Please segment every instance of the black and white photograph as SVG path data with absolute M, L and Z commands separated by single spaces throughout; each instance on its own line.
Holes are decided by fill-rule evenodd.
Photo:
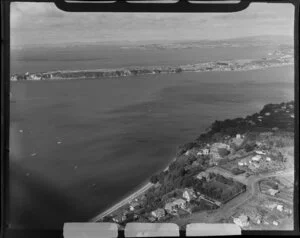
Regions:
M 295 169 L 295 104 L 294 5 L 289 3 L 251 3 L 245 10 L 234 12 L 208 12 L 204 13 L 178 12 L 73 12 L 62 11 L 52 2 L 12 2 L 10 8 L 10 58 L 9 181 L 9 226 L 24 229 L 61 229 L 66 222 L 83 222 L 116 223 L 121 230 L 129 223 L 173 223 L 183 230 L 189 223 L 235 224 L 244 231 L 293 231 L 295 223 L 294 201 Z

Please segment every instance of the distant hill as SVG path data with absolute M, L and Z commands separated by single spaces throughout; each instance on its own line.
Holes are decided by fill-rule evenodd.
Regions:
M 224 44 L 240 44 L 244 45 L 249 44 L 258 44 L 258 43 L 266 45 L 270 44 L 272 45 L 277 44 L 275 45 L 282 44 L 289 44 L 287 45 L 293 44 L 293 37 L 285 35 L 260 35 L 258 36 L 254 36 L 234 38 L 223 39 L 217 40 L 210 40 L 206 39 L 202 40 L 187 40 L 185 41 L 181 40 L 177 40 L 161 41 L 161 40 L 133 42 L 129 41 L 111 42 L 96 42 L 84 43 L 78 42 L 58 44 L 38 45 L 27 45 L 26 47 L 22 46 L 12 45 L 11 47 L 12 51 L 17 50 L 21 50 L 27 48 L 27 49 L 44 48 L 48 49 L 55 48 L 66 48 L 89 46 L 109 46 L 113 45 L 131 48 L 148 47 L 161 47 L 169 45 L 169 46 L 174 45 L 180 45 L 182 46 L 191 44 L 196 45 L 201 45 Z
M 216 40 L 182 41 L 157 42 L 150 43 L 148 42 L 138 44 L 124 45 L 123 48 L 128 49 L 132 48 L 147 49 L 175 49 L 198 48 L 203 48 L 226 47 L 238 47 L 257 46 L 261 46 L 284 45 L 293 45 L 293 36 L 277 35 L 262 35 L 260 36 L 254 36 L 237 38 L 227 39 Z

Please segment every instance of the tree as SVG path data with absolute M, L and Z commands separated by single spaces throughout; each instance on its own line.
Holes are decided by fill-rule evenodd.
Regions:
M 226 156 L 231 152 L 224 148 L 220 148 L 219 147 L 218 152 L 221 157 L 224 157 Z
M 256 146 L 257 145 L 253 142 L 251 143 L 247 143 L 244 148 L 246 152 L 249 152 L 254 150 Z
M 150 178 L 150 182 L 154 184 L 157 184 L 155 183 L 159 182 L 158 176 L 156 173 L 154 176 L 153 174 Z

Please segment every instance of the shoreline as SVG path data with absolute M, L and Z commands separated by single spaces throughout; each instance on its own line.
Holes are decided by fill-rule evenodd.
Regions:
M 180 74 L 175 72 L 162 72 L 160 73 L 146 73 L 135 75 L 114 76 L 105 76 L 96 78 L 92 77 L 82 77 L 62 78 L 43 79 L 37 80 L 33 79 L 19 80 L 10 80 L 11 82 L 38 81 L 65 81 L 86 80 L 107 80 L 116 79 L 129 78 L 133 78 L 139 76 L 155 75 L 170 74 Z M 292 66 L 295 64 L 293 63 L 284 63 L 286 64 L 274 65 L 266 66 L 258 68 L 243 69 L 227 70 L 214 69 L 212 70 L 194 70 L 196 71 L 190 70 L 185 70 L 181 72 L 180 73 L 200 73 L 219 72 L 246 72 L 251 71 L 266 70 L 272 68 L 276 68 Z
M 211 72 L 215 71 L 219 72 L 228 71 L 234 72 L 235 71 L 246 71 L 285 66 L 294 64 L 294 58 L 292 54 L 280 52 L 280 54 L 274 53 L 271 56 L 258 59 L 247 59 L 225 60 L 219 60 L 181 65 L 170 65 L 134 66 L 115 68 L 108 68 L 77 70 L 61 70 L 42 72 L 12 74 L 10 78 L 11 81 L 28 81 L 61 80 L 71 80 L 78 79 L 82 80 L 89 79 L 114 78 L 145 75 L 169 74 L 189 72 Z
M 136 190 L 132 190 L 134 191 L 128 194 L 130 195 L 125 195 L 125 198 L 123 198 L 118 202 L 111 206 L 107 209 L 102 212 L 89 220 L 89 222 L 97 222 L 102 219 L 106 216 L 114 212 L 118 209 L 127 204 L 132 200 L 141 195 L 147 191 L 152 187 L 155 185 L 150 182 L 149 183 L 149 178 L 145 181 L 144 186 L 142 183 Z M 173 157 L 167 164 L 164 168 L 163 171 L 165 171 L 169 169 L 169 164 L 177 159 Z
M 97 222 L 106 216 L 112 213 L 123 206 L 127 204 L 132 200 L 141 195 L 155 185 L 150 182 L 148 182 L 140 188 L 118 202 L 114 205 L 110 207 L 98 215 L 89 220 L 89 222 Z
M 292 102 L 288 102 L 284 104 L 266 104 L 260 112 L 246 117 L 241 119 L 248 123 L 245 124 L 243 129 L 239 129 L 238 133 L 245 134 L 250 129 L 255 129 L 257 125 L 249 122 L 250 121 L 258 121 L 263 113 L 266 117 L 267 111 L 269 114 L 277 112 L 279 109 L 281 113 L 275 121 L 271 122 L 266 119 L 268 123 L 268 127 L 265 127 L 266 131 L 273 130 L 275 125 L 282 127 L 280 128 L 287 131 L 290 126 L 290 124 L 286 122 L 286 118 L 289 118 L 290 122 L 292 120 L 290 115 L 294 115 L 290 111 L 286 111 L 287 108 L 294 108 Z M 154 179 L 154 183 L 149 182 L 141 188 L 133 193 L 110 208 L 100 214 L 91 220 L 89 220 L 93 222 L 97 222 L 101 219 L 119 209 L 120 209 L 127 204 L 132 200 L 145 192 L 150 188 L 154 186 L 157 182 L 156 183 Z M 221 200 L 223 204 L 232 201 L 242 193 L 246 191 L 246 187 L 250 187 L 252 190 L 251 194 L 255 192 L 253 183 L 249 182 L 253 180 L 253 178 L 259 179 L 263 178 L 260 176 L 265 176 L 265 168 L 263 167 L 259 172 L 259 176 L 256 169 L 251 169 L 249 165 L 252 175 L 256 175 L 249 180 L 245 178 L 249 177 L 247 176 L 241 180 L 236 178 L 236 182 L 237 181 L 245 187 L 244 189 L 229 198 L 227 196 L 226 200 Z M 202 149 L 204 144 L 208 145 L 212 142 L 208 139 L 216 133 L 225 133 L 227 132 L 218 129 L 218 124 L 216 124 L 217 121 L 212 124 L 212 128 L 209 132 L 202 134 L 197 138 L 198 144 L 193 146 L 191 149 L 189 145 L 185 146 L 179 156 L 183 154 L 197 146 L 201 146 Z M 225 173 L 229 173 L 229 175 L 224 175 L 223 168 L 215 167 L 218 164 L 214 164 L 209 166 L 205 169 L 205 173 L 210 173 L 219 174 L 225 177 L 234 178 L 230 175 L 236 176 L 231 170 L 227 169 L 229 168 L 224 169 Z M 285 167 L 278 168 L 274 164 L 272 169 L 267 171 L 267 177 L 277 175 L 289 171 L 289 168 Z M 219 122 L 219 127 L 225 129 L 230 126 L 234 126 L 232 124 L 233 122 L 235 126 L 240 126 L 240 121 L 237 121 L 237 119 L 231 119 L 230 124 L 227 120 Z M 168 171 L 169 165 L 173 162 L 169 162 L 163 171 Z M 280 120 L 284 122 L 284 126 L 280 126 L 281 124 L 276 120 Z M 176 161 L 177 156 L 170 161 Z M 239 160 L 244 159 L 244 156 L 238 158 Z M 281 119 L 284 113 L 285 119 Z M 259 127 L 265 125 L 263 123 L 257 127 Z M 222 141 L 222 143 L 229 143 L 228 141 L 226 142 Z M 170 186 L 167 182 L 165 186 Z M 158 208 L 156 207 L 151 209 L 154 210 Z M 188 144 L 193 144 L 193 142 L 189 142 Z M 284 162 L 287 160 L 284 161 L 282 156 L 282 161 Z M 274 168 L 277 169 L 274 173 Z M 256 155 L 259 153 L 255 151 Z M 275 159 L 274 159 L 274 161 L 280 161 Z M 272 149 L 268 148 L 267 151 Z M 219 142 L 213 142 L 218 144 Z M 249 157 L 248 153 L 246 157 Z M 156 181 L 160 181 L 157 178 Z M 155 196 L 159 196 L 156 193 Z M 261 123 L 255 122 L 259 124 Z M 254 147 L 252 150 L 254 151 Z M 249 156 L 253 156 L 253 154 Z M 262 164 L 262 166 L 266 166 Z M 219 170 L 219 172 L 215 170 Z M 164 192 L 162 195 L 166 193 Z M 261 147 L 258 148 L 261 149 Z M 186 167 L 183 168 L 186 169 Z M 279 169 L 279 172 L 277 171 Z

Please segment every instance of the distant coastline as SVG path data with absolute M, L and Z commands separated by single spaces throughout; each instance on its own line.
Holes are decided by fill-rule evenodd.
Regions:
M 245 71 L 261 69 L 273 67 L 277 67 L 294 64 L 293 49 L 284 49 L 282 50 L 277 50 L 265 57 L 260 59 L 246 59 L 203 62 L 194 64 L 171 66 L 134 66 L 123 68 L 104 69 L 84 70 L 66 70 L 35 73 L 15 74 L 11 75 L 11 81 L 21 81 L 26 80 L 30 81 L 53 80 L 95 79 L 123 77 L 144 75 L 153 74 L 165 74 L 189 72 L 198 72 L 221 71 Z

